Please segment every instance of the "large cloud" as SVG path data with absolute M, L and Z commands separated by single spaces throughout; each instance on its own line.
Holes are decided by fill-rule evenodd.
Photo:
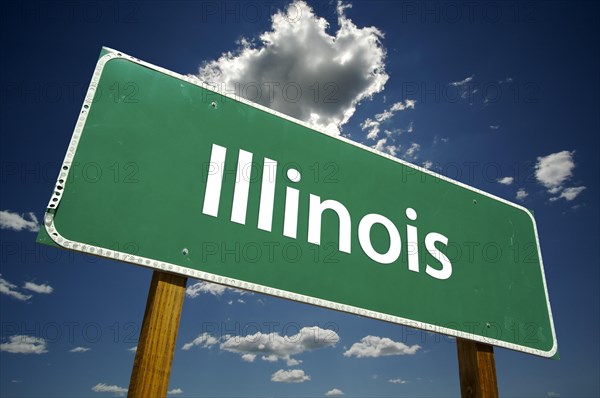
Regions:
M 245 336 L 239 336 L 227 335 L 217 338 L 204 332 L 191 342 L 184 344 L 182 349 L 187 351 L 195 346 L 209 348 L 220 342 L 219 349 L 238 354 L 245 362 L 254 362 L 258 355 L 262 360 L 269 362 L 285 361 L 289 367 L 302 363 L 291 356 L 318 349 L 335 346 L 339 340 L 339 336 L 335 331 L 314 326 L 301 328 L 296 335 L 288 336 L 283 336 L 275 332 L 271 333 L 257 333 Z
M 236 51 L 223 54 L 219 59 L 206 63 L 200 68 L 199 75 L 201 80 L 248 99 L 327 130 L 332 133 L 339 133 L 339 127 L 347 122 L 354 113 L 359 102 L 383 90 L 388 77 L 385 71 L 385 51 L 380 41 L 383 35 L 376 27 L 357 27 L 345 14 L 345 9 L 351 6 L 338 3 L 337 12 L 339 29 L 334 33 L 328 33 L 329 23 L 320 17 L 303 1 L 297 0 L 290 4 L 286 11 L 279 11 L 272 16 L 272 29 L 261 34 L 258 46 L 246 39 L 240 41 L 240 47 Z

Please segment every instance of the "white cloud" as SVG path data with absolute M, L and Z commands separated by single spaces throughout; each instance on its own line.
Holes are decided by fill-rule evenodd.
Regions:
M 200 68 L 199 77 L 210 84 L 214 83 L 248 99 L 337 134 L 340 126 L 346 123 L 354 113 L 359 102 L 381 92 L 388 79 L 385 69 L 385 51 L 380 42 L 383 35 L 376 27 L 357 27 L 343 12 L 349 6 L 339 4 L 337 8 L 339 29 L 332 35 L 327 32 L 329 25 L 325 19 L 317 16 L 305 2 L 297 0 L 290 4 L 286 11 L 279 11 L 272 16 L 272 30 L 260 34 L 260 43 L 256 46 L 249 40 L 241 40 L 237 51 L 225 53 L 217 60 L 209 62 Z
M 20 231 L 24 230 L 34 232 L 38 232 L 40 227 L 39 226 L 39 222 L 37 218 L 33 212 L 27 213 L 29 220 L 25 220 L 25 214 L 14 213 L 9 210 L 0 211 L 0 229 L 11 229 L 16 231 Z
M 296 335 L 288 336 L 282 336 L 275 332 L 267 334 L 259 332 L 245 336 L 226 335 L 218 339 L 206 333 L 201 334 L 194 341 L 185 344 L 181 349 L 188 350 L 194 346 L 209 348 L 220 342 L 219 348 L 224 351 L 231 352 L 239 355 L 244 362 L 253 362 L 259 355 L 261 360 L 269 362 L 286 361 L 288 366 L 294 366 L 300 364 L 299 360 L 291 357 L 309 351 L 334 346 L 339 340 L 339 336 L 335 331 L 314 327 L 303 327 Z
M 343 391 L 337 388 L 334 388 L 329 391 L 325 393 L 325 396 L 340 396 L 344 395 Z
M 493 130 L 498 130 L 500 129 L 500 125 L 490 125 L 489 128 Z
M 271 376 L 271 381 L 275 382 L 294 383 L 301 383 L 309 380 L 312 378 L 307 375 L 306 376 L 304 371 L 299 369 L 286 370 L 280 369 Z
M 424 162 L 423 163 L 423 168 L 430 170 L 432 168 L 433 164 L 431 161 L 427 160 Z
M 210 294 L 216 296 L 222 296 L 226 292 L 234 292 L 241 295 L 252 295 L 252 293 L 246 291 L 228 287 L 221 285 L 203 281 L 194 284 L 187 287 L 185 293 L 188 298 L 195 298 L 202 294 Z
M 571 201 L 575 199 L 578 195 L 586 189 L 585 185 L 579 187 L 573 187 L 565 188 L 561 193 L 559 196 L 550 198 L 550 201 L 555 201 L 560 199 L 563 198 L 567 201 Z
M 396 384 L 407 384 L 408 382 L 408 381 L 398 378 L 394 379 L 390 379 L 389 381 L 388 379 L 389 383 Z
M 551 391 L 547 393 L 547 396 L 550 397 L 558 397 L 562 396 L 558 393 L 553 391 Z
M 0 273 L 0 293 L 7 295 L 21 301 L 25 301 L 29 300 L 33 296 L 24 294 L 16 290 L 17 286 L 2 278 Z
M 575 164 L 573 160 L 574 151 L 563 151 L 555 153 L 542 157 L 538 157 L 535 170 L 537 181 L 546 187 L 549 193 L 554 194 L 558 193 L 563 189 L 563 185 L 567 180 L 571 178 Z
M 401 342 L 396 342 L 388 338 L 383 338 L 369 335 L 361 339 L 361 341 L 353 344 L 348 350 L 343 353 L 344 356 L 349 357 L 354 356 L 358 358 L 369 357 L 377 357 L 397 355 L 414 355 L 421 347 L 418 345 L 408 346 Z
M 516 195 L 516 199 L 522 201 L 527 197 L 529 196 L 529 195 L 524 188 L 521 188 L 517 191 Z
M 70 350 L 69 351 L 69 352 L 74 353 L 81 353 L 86 352 L 92 349 L 85 347 L 76 347 Z
M 198 346 L 204 348 L 209 348 L 218 343 L 220 341 L 206 332 L 201 334 L 197 337 L 191 342 L 187 343 L 182 346 L 182 350 L 188 350 L 195 346 Z
M 131 347 L 127 349 L 129 351 L 133 353 L 136 353 L 137 349 L 137 346 L 133 346 L 135 347 Z
M 26 282 L 23 287 L 25 289 L 41 294 L 48 294 L 52 293 L 54 289 L 49 285 L 45 284 L 43 284 L 39 285 L 32 282 Z
M 225 291 L 227 287 L 220 285 L 207 282 L 200 282 L 187 287 L 185 292 L 186 296 L 190 298 L 194 298 L 198 297 L 201 293 L 208 294 L 217 296 L 221 296 Z
M 379 133 L 380 129 L 380 123 L 376 121 L 369 118 L 367 118 L 360 126 L 363 131 L 368 130 L 367 138 L 370 139 L 376 139 Z
M 375 121 L 382 122 L 391 118 L 395 115 L 396 112 L 401 111 L 408 109 L 415 109 L 416 100 L 406 99 L 403 104 L 402 101 L 394 103 L 390 108 L 386 110 L 382 113 L 375 115 Z
M 249 353 L 241 355 L 241 359 L 246 362 L 254 362 L 256 355 L 254 354 L 247 354 Z
M 396 112 L 415 108 L 416 100 L 407 99 L 403 102 L 398 102 L 394 104 L 389 108 L 383 112 L 375 115 L 375 120 L 367 118 L 360 126 L 363 131 L 368 131 L 367 139 L 376 139 L 380 131 L 381 123 L 390 119 L 394 116 Z M 385 133 L 389 136 L 395 132 L 400 133 L 404 131 L 411 133 L 413 132 L 413 122 L 410 122 L 406 130 L 398 129 L 393 131 L 389 130 L 385 130 Z
M 323 329 L 316 327 L 304 327 L 296 335 L 288 336 L 282 336 L 275 332 L 268 334 L 258 332 L 255 334 L 243 337 L 237 336 L 224 336 L 219 349 L 226 351 L 236 353 L 242 356 L 248 354 L 256 356 L 260 355 L 262 360 L 269 361 L 285 360 L 293 364 L 295 360 L 292 359 L 291 356 L 322 348 L 333 347 L 339 340 L 337 333 L 331 330 Z
M 512 177 L 506 176 L 508 177 L 503 177 L 497 180 L 500 184 L 506 185 L 510 185 L 514 182 L 514 178 Z
M 376 150 L 389 154 L 392 156 L 396 156 L 400 148 L 399 144 L 398 146 L 390 145 L 386 145 L 387 141 L 387 138 L 383 138 L 379 140 L 378 140 L 376 144 L 372 146 L 370 146 Z
M 167 395 L 178 395 L 183 393 L 183 390 L 180 388 L 174 388 L 176 389 L 169 390 L 167 393 Z
M 286 365 L 292 367 L 292 366 L 296 366 L 302 363 L 303 362 L 302 360 L 298 360 L 293 358 L 290 358 L 286 360 Z
M 406 158 L 411 159 L 413 160 L 417 158 L 417 153 L 420 149 L 420 144 L 416 143 L 413 142 L 407 150 L 406 149 L 405 156 Z
M 9 342 L 0 344 L 0 351 L 19 354 L 40 354 L 47 353 L 47 344 L 45 339 L 41 338 L 24 335 L 14 335 L 9 337 Z
M 103 392 L 113 393 L 116 395 L 124 395 L 128 390 L 129 389 L 114 385 L 108 385 L 104 383 L 98 383 L 98 384 L 92 387 L 92 391 L 96 392 L 100 392 L 105 393 Z
M 457 87 L 459 87 L 463 86 L 468 83 L 472 81 L 475 76 L 474 74 L 460 81 L 451 82 L 450 85 Z

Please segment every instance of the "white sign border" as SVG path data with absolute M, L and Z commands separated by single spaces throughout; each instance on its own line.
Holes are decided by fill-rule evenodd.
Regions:
M 108 53 L 99 58 L 95 69 L 78 119 L 50 201 L 44 219 L 44 225 L 51 239 L 58 245 L 64 248 L 146 267 L 158 270 L 195 278 L 239 289 L 247 290 L 331 309 L 442 334 L 497 346 L 548 358 L 554 356 L 558 350 L 553 317 L 549 300 L 536 223 L 530 211 L 519 205 L 410 163 L 348 139 L 342 136 L 333 135 L 299 120 L 229 93 L 222 92 L 204 83 L 194 76 L 185 76 L 106 47 L 102 48 Z M 73 161 L 82 132 L 89 113 L 104 66 L 113 59 L 124 59 L 205 89 L 308 128 L 391 160 L 469 190 L 509 205 L 527 213 L 532 221 L 534 229 L 553 341 L 553 346 L 550 351 L 544 351 L 524 346 L 426 323 L 312 297 L 217 275 L 143 257 L 73 241 L 65 238 L 57 230 L 54 224 L 54 212 L 58 207 L 68 179 L 68 173 Z

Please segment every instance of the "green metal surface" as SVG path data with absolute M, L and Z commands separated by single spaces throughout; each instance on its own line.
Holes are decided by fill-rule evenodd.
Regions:
M 272 114 L 131 61 L 120 58 L 109 60 L 102 70 L 97 98 L 90 108 L 53 224 L 63 237 L 78 242 L 121 251 L 206 272 L 441 327 L 460 333 L 493 338 L 492 343 L 548 356 L 554 353 L 555 342 L 532 215 L 523 209 L 466 188 Z M 358 223 L 364 215 L 375 212 L 392 220 L 401 235 L 402 248 L 399 260 L 386 265 L 375 262 L 365 254 L 358 239 Z M 352 218 L 351 254 L 338 252 L 338 222 L 334 212 L 324 212 L 320 247 L 307 242 L 309 193 L 344 203 Z M 240 149 L 254 153 L 254 161 L 245 226 L 230 221 L 237 157 Z M 205 215 L 202 211 L 212 144 L 228 148 L 218 218 Z M 278 162 L 272 233 L 257 228 L 263 159 L 267 157 Z M 432 231 L 445 235 L 449 241 L 445 251 L 452 264 L 452 275 L 446 280 L 435 279 L 425 273 L 426 263 L 439 270 L 441 264 L 426 251 L 423 237 Z M 288 185 L 300 190 L 297 239 L 283 237 L 284 202 Z M 407 223 L 418 228 L 420 273 L 408 270 Z M 384 228 L 376 224 L 370 233 L 376 251 L 385 253 L 390 242 Z M 285 177 L 290 166 L 302 171 L 302 181 L 292 184 Z M 410 207 L 418 213 L 417 221 L 410 221 L 404 213 Z

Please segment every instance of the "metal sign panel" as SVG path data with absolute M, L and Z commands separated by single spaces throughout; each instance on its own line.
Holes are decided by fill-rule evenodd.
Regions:
M 193 77 L 180 75 L 109 49 L 104 49 L 96 68 L 49 205 L 38 241 L 70 249 L 230 286 L 548 357 L 555 355 L 557 347 L 535 222 L 525 208 L 338 136 L 313 129 L 309 125 L 240 98 L 218 92 Z

